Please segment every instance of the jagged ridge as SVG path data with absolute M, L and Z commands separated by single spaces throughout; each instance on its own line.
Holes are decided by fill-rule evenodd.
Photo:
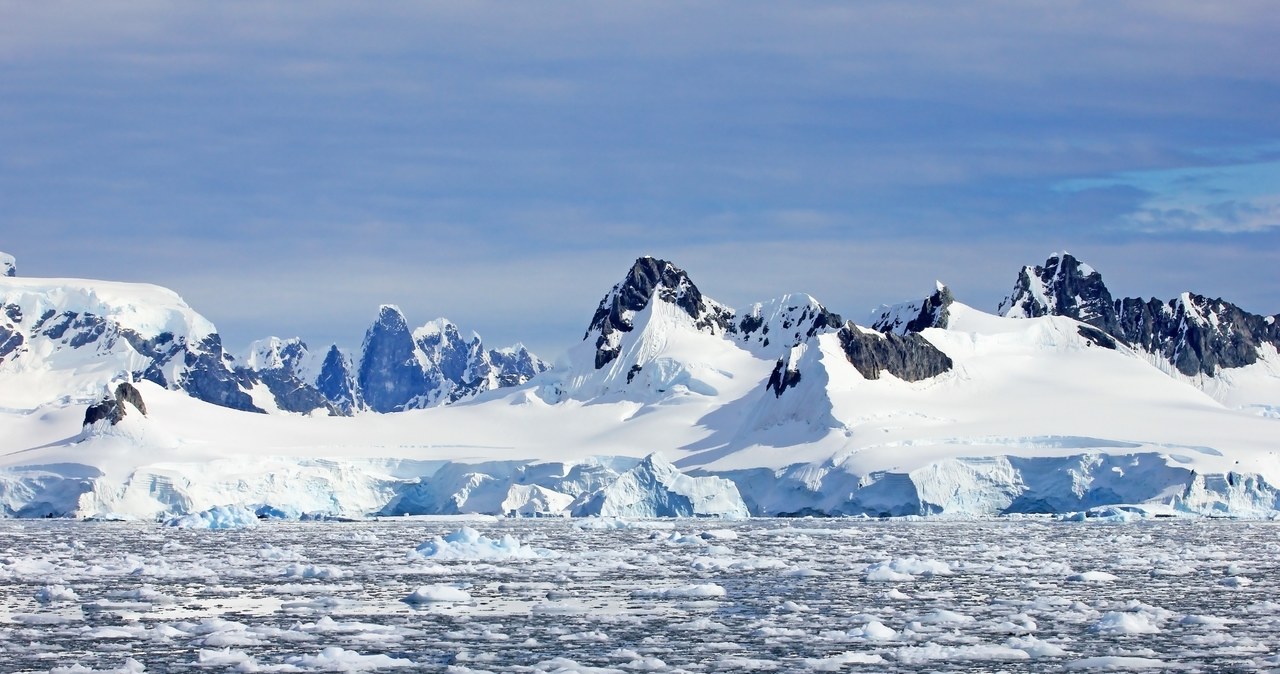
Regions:
M 1214 376 L 1220 369 L 1241 367 L 1257 363 L 1262 343 L 1280 348 L 1280 315 L 1267 317 L 1250 313 L 1223 299 L 1212 299 L 1189 292 L 1167 301 L 1136 298 L 1114 299 L 1097 271 L 1065 252 L 1052 254 L 1043 266 L 1024 267 L 1019 274 L 1012 294 L 999 304 L 998 313 L 1010 317 L 1067 316 L 1093 326 L 1129 346 L 1165 359 L 1181 374 Z

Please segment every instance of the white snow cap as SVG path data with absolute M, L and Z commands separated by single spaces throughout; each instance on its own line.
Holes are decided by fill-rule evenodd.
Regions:
M 8 253 L 0 252 L 0 276 L 12 277 L 16 277 L 16 258 Z

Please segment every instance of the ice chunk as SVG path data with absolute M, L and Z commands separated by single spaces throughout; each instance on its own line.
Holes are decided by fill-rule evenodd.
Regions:
M 722 598 L 726 596 L 726 590 L 721 586 L 713 583 L 688 585 L 672 588 L 645 589 L 634 592 L 632 596 L 641 597 L 671 598 L 684 599 L 697 599 Z
M 1066 578 L 1067 582 L 1094 583 L 1112 582 L 1118 580 L 1118 577 L 1110 573 L 1099 571 L 1090 571 L 1071 575 Z
M 944 576 L 953 574 L 950 565 L 944 562 L 928 559 L 910 557 L 890 560 L 876 563 L 869 566 L 866 571 L 866 580 L 871 581 L 887 581 L 892 582 L 913 580 L 917 576 Z
M 286 658 L 286 663 L 299 667 L 324 671 L 358 671 L 388 668 L 414 667 L 415 663 L 407 659 L 395 658 L 382 654 L 365 655 L 336 646 L 331 646 L 314 655 L 291 656 Z
M 496 540 L 485 536 L 470 527 L 463 527 L 458 530 L 443 537 L 438 536 L 433 539 L 420 545 L 411 555 L 424 559 L 447 560 L 484 560 L 522 558 L 533 558 L 550 556 L 550 551 L 525 546 L 512 536 L 507 534 Z
M 41 588 L 35 593 L 35 597 L 38 602 L 44 604 L 48 604 L 68 602 L 74 602 L 79 600 L 79 596 L 72 588 L 62 585 L 49 585 Z
M 407 603 L 414 604 L 434 603 L 467 602 L 471 601 L 471 595 L 465 590 L 449 585 L 431 585 L 417 588 L 402 600 Z
M 200 529 L 236 529 L 258 526 L 258 519 L 254 511 L 244 506 L 238 505 L 224 505 L 211 508 L 203 511 L 169 519 L 164 524 L 168 527 Z
M 1124 634 L 1140 634 L 1159 633 L 1160 629 L 1148 614 L 1141 612 L 1107 612 L 1090 630 L 1098 633 L 1115 635 Z
M 311 564 L 294 563 L 287 566 L 282 573 L 283 577 L 310 579 L 327 580 L 334 580 L 342 578 L 345 574 L 340 568 L 329 566 L 319 566 Z

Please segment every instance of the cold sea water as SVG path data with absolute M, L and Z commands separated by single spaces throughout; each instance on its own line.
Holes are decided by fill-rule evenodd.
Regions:
M 1195 519 L 1063 522 L 1038 518 L 977 521 L 809 519 L 630 521 L 608 520 L 409 518 L 366 522 L 272 522 L 231 530 L 166 528 L 154 523 L 2 520 L 0 530 L 0 672 L 307 672 L 318 671 L 673 672 L 1162 671 L 1215 672 L 1280 670 L 1280 523 Z

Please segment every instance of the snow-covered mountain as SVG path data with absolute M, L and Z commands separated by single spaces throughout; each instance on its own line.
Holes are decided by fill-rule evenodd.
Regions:
M 472 333 L 470 340 L 463 339 L 456 325 L 441 317 L 412 331 L 399 307 L 383 305 L 376 320 L 366 333 L 355 375 L 356 398 L 374 412 L 394 412 L 446 404 L 492 389 L 522 384 L 550 367 L 521 345 L 499 350 L 486 350 L 479 335 Z
M 385 306 L 366 336 L 357 371 L 349 357 L 334 345 L 322 355 L 312 354 L 303 340 L 271 337 L 255 342 L 239 360 L 226 352 L 214 326 L 171 291 L 151 285 L 72 279 L 28 279 L 16 277 L 12 256 L 4 256 L 7 271 L 0 286 L 0 406 L 27 410 L 55 401 L 88 403 L 119 382 L 149 381 L 211 403 L 244 411 L 347 415 L 364 410 L 383 412 L 454 402 L 483 391 L 521 384 L 549 367 L 521 345 L 499 350 L 484 349 L 477 335 L 464 342 L 453 324 L 441 318 L 410 334 L 398 309 Z M 373 392 L 366 403 L 364 391 Z
M 95 399 L 116 381 L 150 381 L 167 388 L 181 389 L 202 400 L 238 410 L 261 411 L 249 393 L 254 382 L 234 369 L 234 359 L 226 353 L 214 326 L 171 291 L 152 285 L 66 279 L 31 279 L 19 277 L 0 277 L 0 402 L 0 407 L 27 409 L 51 402 L 84 403 Z
M 925 298 L 880 309 L 866 327 L 843 320 L 809 295 L 792 294 L 734 311 L 704 294 L 687 273 L 667 261 L 642 257 L 604 297 L 562 365 L 547 371 L 522 350 L 491 351 L 444 320 L 413 329 L 398 309 L 384 305 L 355 358 L 333 348 L 314 358 L 294 340 L 264 340 L 239 362 L 224 356 L 229 376 L 251 378 L 252 401 L 277 399 L 264 372 L 311 385 L 340 414 L 363 409 L 405 411 L 345 417 L 253 414 L 208 404 L 153 379 L 134 377 L 137 395 L 103 386 L 0 412 L 0 507 L 15 515 L 125 514 L 149 517 L 229 504 L 344 515 L 426 513 L 688 515 L 868 514 L 872 515 L 1064 512 L 1123 502 L 1175 512 L 1262 516 L 1279 507 L 1280 365 L 1268 318 L 1236 314 L 1229 302 L 1188 300 L 1178 330 L 1167 332 L 1152 320 L 1152 333 L 1181 340 L 1172 355 L 1123 325 L 1125 301 L 1111 300 L 1095 271 L 1064 255 L 1025 270 L 1000 316 L 973 309 L 940 285 Z M 40 350 L 24 352 L 23 371 L 0 363 L 0 381 L 65 382 L 67 345 L 10 317 L 13 334 L 40 341 Z M 0 279 L 5 304 L 33 314 L 42 308 L 16 294 L 23 283 Z M 34 298 L 100 283 L 43 280 Z M 156 289 L 146 298 L 195 321 L 176 297 Z M 120 358 L 75 352 L 81 375 Z M 1194 377 L 1179 370 L 1178 353 L 1199 348 Z M 1196 346 L 1195 335 L 1215 335 L 1238 348 Z M 215 335 L 210 325 L 192 323 L 174 335 Z
M 1280 315 L 1262 316 L 1250 313 L 1227 301 L 1186 292 L 1171 300 L 1132 298 L 1114 299 L 1097 271 L 1065 252 L 1052 254 L 1043 266 L 1025 266 L 1019 274 L 1012 294 L 999 305 L 998 314 L 1011 317 L 1067 316 L 1094 327 L 1127 345 L 1165 361 L 1181 375 L 1214 377 L 1219 371 L 1254 365 L 1280 349 Z

